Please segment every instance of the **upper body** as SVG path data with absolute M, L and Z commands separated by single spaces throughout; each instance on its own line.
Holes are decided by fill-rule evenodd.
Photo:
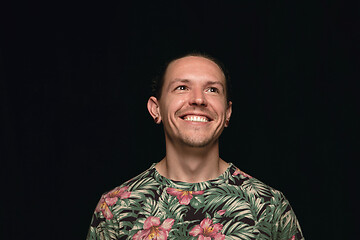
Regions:
M 95 210 L 87 239 L 132 239 L 136 240 L 145 239 L 215 239 L 219 240 L 224 239 L 303 239 L 300 227 L 292 208 L 282 193 L 268 186 L 240 170 L 231 163 L 225 172 L 215 179 L 198 183 L 189 183 L 171 180 L 160 175 L 153 164 L 148 170 L 103 195 Z
M 254 239 L 303 239 L 301 231 L 295 216 L 288 202 L 281 193 L 250 177 L 231 164 L 226 163 L 219 157 L 219 138 L 224 128 L 228 126 L 232 111 L 232 103 L 229 99 L 227 79 L 221 66 L 212 57 L 192 55 L 176 59 L 169 63 L 163 76 L 160 80 L 157 91 L 148 101 L 148 111 L 157 124 L 163 123 L 166 146 L 166 156 L 144 173 L 103 195 L 95 211 L 88 237 L 90 239 L 178 239 Z

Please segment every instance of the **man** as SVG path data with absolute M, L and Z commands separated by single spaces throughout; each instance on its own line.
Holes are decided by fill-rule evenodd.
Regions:
M 268 186 L 246 174 L 232 164 L 226 162 L 219 157 L 219 138 L 224 128 L 228 126 L 232 111 L 232 102 L 228 99 L 229 83 L 220 64 L 208 55 L 192 54 L 171 61 L 157 85 L 156 93 L 148 101 L 147 107 L 156 124 L 163 124 L 166 143 L 166 156 L 160 161 L 141 174 L 102 196 L 95 210 L 87 239 L 197 239 L 201 240 L 224 239 L 303 239 L 300 227 L 293 211 L 282 193 Z

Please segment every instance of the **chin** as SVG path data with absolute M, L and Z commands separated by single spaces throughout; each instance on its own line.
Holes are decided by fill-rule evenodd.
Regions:
M 198 139 L 194 139 L 184 138 L 186 139 L 182 139 L 182 142 L 189 147 L 198 148 L 203 148 L 207 146 L 208 146 L 213 143 L 212 139 L 201 139 L 203 140 Z

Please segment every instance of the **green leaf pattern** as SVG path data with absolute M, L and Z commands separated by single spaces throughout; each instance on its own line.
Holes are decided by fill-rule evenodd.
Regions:
M 300 240 L 304 239 L 297 219 L 289 203 L 282 193 L 270 187 L 240 170 L 231 163 L 229 167 L 224 174 L 213 180 L 199 183 L 187 183 L 176 181 L 165 178 L 156 171 L 154 164 L 147 170 L 141 174 L 102 196 L 95 210 L 87 237 L 88 240 L 99 239 L 99 240 L 158 239 L 220 240 L 229 239 L 249 240 L 258 239 Z

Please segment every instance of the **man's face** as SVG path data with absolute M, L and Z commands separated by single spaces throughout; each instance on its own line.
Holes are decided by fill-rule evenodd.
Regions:
M 217 141 L 225 126 L 227 121 L 231 115 L 231 102 L 227 103 L 226 97 L 225 78 L 223 73 L 219 67 L 215 63 L 208 59 L 201 57 L 189 56 L 174 61 L 169 65 L 165 74 L 161 97 L 158 103 L 159 107 L 160 119 L 163 123 L 167 141 L 171 141 L 175 143 L 181 143 L 193 147 L 204 147 Z

